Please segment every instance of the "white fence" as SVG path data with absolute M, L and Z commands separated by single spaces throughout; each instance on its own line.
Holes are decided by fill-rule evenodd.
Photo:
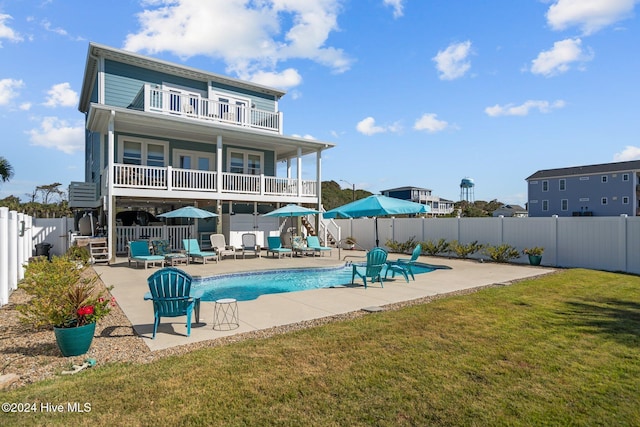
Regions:
M 24 270 L 23 266 L 28 260 L 32 253 L 32 218 L 16 211 L 10 211 L 5 207 L 0 207 L 0 306 L 8 303 L 10 293 L 17 288 L 17 284 L 24 276 Z
M 621 217 L 480 218 L 378 218 L 378 229 L 380 245 L 384 247 L 388 239 L 403 243 L 413 238 L 417 241 L 436 241 L 442 238 L 448 241 L 456 240 L 464 244 L 476 241 L 482 244 L 495 245 L 506 243 L 521 251 L 526 247 L 539 246 L 544 247 L 542 265 L 562 267 L 577 267 L 640 274 L 640 217 Z M 341 226 L 343 239 L 349 236 L 355 237 L 360 247 L 371 248 L 375 246 L 374 219 L 346 219 L 335 221 Z M 529 261 L 523 256 L 513 262 L 520 263 Z M 474 258 L 488 258 L 482 254 L 474 254 Z

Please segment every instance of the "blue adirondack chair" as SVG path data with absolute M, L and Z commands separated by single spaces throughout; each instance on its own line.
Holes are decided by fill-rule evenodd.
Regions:
M 383 280 L 381 275 L 382 271 L 386 264 L 387 257 L 387 253 L 383 248 L 376 247 L 367 253 L 367 261 L 365 265 L 361 265 L 353 264 L 352 279 L 352 284 L 354 284 L 355 277 L 356 275 L 363 279 L 365 288 L 367 288 L 367 278 L 370 278 L 372 283 L 378 280 L 383 288 Z
M 422 254 L 422 249 L 419 243 L 413 250 L 411 258 L 400 258 L 396 260 L 390 261 L 387 262 L 387 270 L 385 274 L 385 279 L 389 271 L 393 272 L 392 273 L 392 277 L 395 277 L 395 273 L 402 274 L 408 283 L 408 275 L 410 275 L 415 282 L 415 277 L 411 267 L 416 264 L 418 257 Z
M 271 252 L 275 257 L 276 253 L 279 259 L 283 255 L 289 254 L 291 257 L 293 253 L 291 249 L 282 247 L 281 240 L 279 236 L 267 236 L 269 247 L 267 251 L 267 256 Z
M 186 316 L 187 336 L 190 336 L 191 328 L 191 315 L 195 309 L 196 323 L 199 323 L 199 313 L 200 295 L 196 293 L 191 293 L 191 289 L 192 277 L 185 272 L 174 267 L 166 267 L 157 271 L 147 279 L 150 291 L 145 294 L 144 299 L 153 301 L 154 317 L 153 338 L 154 340 L 162 317 L 173 317 Z
M 136 264 L 136 268 L 138 265 L 138 263 L 144 263 L 145 270 L 150 264 L 160 263 L 160 266 L 163 266 L 164 262 L 164 256 L 158 255 L 151 255 L 149 248 L 149 242 L 145 240 L 140 240 L 136 241 L 129 242 L 128 266 L 130 266 L 133 260 Z
M 318 236 L 313 236 L 309 235 L 308 237 L 307 235 L 307 247 L 314 250 L 314 252 L 319 252 L 323 255 L 324 251 L 329 251 L 329 255 L 331 255 L 331 251 L 332 249 L 331 247 L 321 246 Z

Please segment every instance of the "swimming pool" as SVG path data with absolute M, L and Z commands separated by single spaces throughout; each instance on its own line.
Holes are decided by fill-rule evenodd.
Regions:
M 288 269 L 258 271 L 218 275 L 194 280 L 192 288 L 203 292 L 201 301 L 213 301 L 223 298 L 233 298 L 239 301 L 253 300 L 262 295 L 269 294 L 292 292 L 351 284 L 352 266 L 342 266 L 340 267 L 331 267 Z M 413 268 L 414 274 L 420 274 L 429 272 L 441 267 L 424 264 L 416 264 Z M 400 275 L 400 279 L 404 284 L 404 279 Z

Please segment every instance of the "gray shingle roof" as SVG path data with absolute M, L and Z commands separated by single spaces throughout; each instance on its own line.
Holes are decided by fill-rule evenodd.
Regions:
M 600 164 L 580 166 L 554 169 L 540 170 L 525 179 L 528 181 L 535 179 L 549 178 L 566 176 L 605 173 L 640 170 L 640 160 L 632 161 Z

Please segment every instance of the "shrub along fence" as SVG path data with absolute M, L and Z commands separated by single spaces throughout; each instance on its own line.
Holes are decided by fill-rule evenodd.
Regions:
M 640 274 L 640 217 L 628 217 L 623 215 L 618 217 L 604 217 L 494 218 L 378 218 L 378 229 L 380 244 L 383 248 L 387 241 L 405 242 L 413 238 L 417 242 L 444 239 L 450 242 L 455 240 L 464 244 L 476 241 L 481 244 L 490 245 L 508 244 L 521 251 L 525 248 L 537 246 L 543 247 L 542 265 L 560 267 L 577 267 Z M 354 237 L 360 247 L 369 248 L 375 246 L 375 234 L 373 218 L 335 220 L 341 228 L 341 235 Z M 524 254 L 513 262 L 520 263 L 528 263 L 528 257 Z M 477 259 L 487 259 L 487 255 L 476 253 L 470 257 Z

